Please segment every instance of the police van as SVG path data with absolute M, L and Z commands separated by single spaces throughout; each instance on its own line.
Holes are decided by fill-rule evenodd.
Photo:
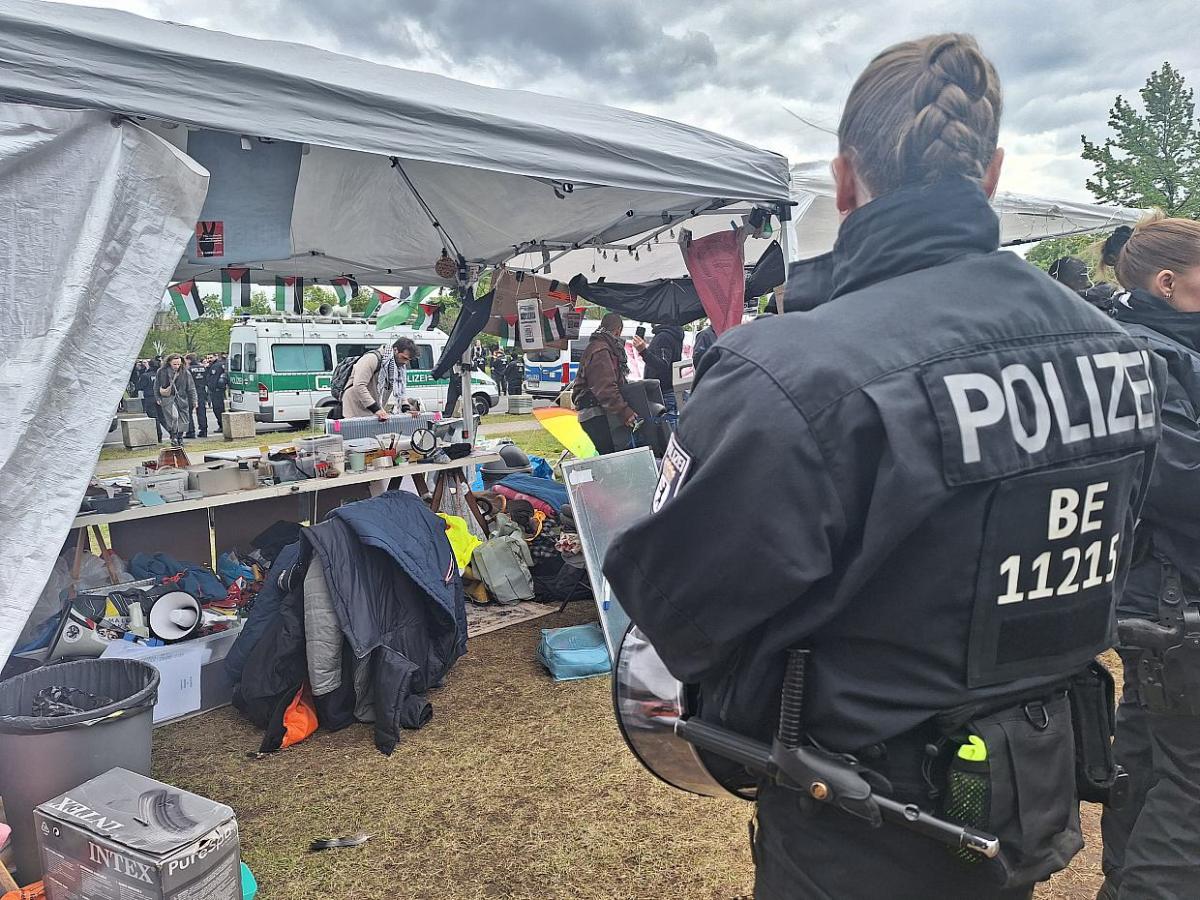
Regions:
M 430 372 L 446 345 L 448 335 L 438 330 L 418 331 L 404 326 L 377 330 L 372 319 L 270 316 L 249 318 L 236 322 L 231 330 L 228 369 L 231 410 L 253 412 L 258 421 L 297 424 L 309 422 L 311 409 L 335 405 L 330 390 L 333 372 L 339 362 L 391 343 L 401 337 L 410 337 L 417 345 L 418 357 L 407 370 L 407 394 L 418 399 L 426 410 L 441 410 L 446 402 L 449 378 L 435 380 Z M 483 416 L 498 403 L 499 393 L 493 378 L 482 372 L 471 372 L 471 399 L 475 412 Z
M 550 348 L 524 353 L 525 375 L 525 391 L 536 398 L 554 399 L 575 380 L 579 362 L 591 336 L 600 326 L 599 320 L 585 320 L 580 325 L 580 337 L 569 342 L 569 349 L 561 350 Z M 631 342 L 639 327 L 644 328 L 644 339 L 649 343 L 652 339 L 653 326 L 634 321 L 625 321 L 622 334 L 626 344 L 627 354 L 634 358 Z M 685 329 L 684 358 L 690 358 L 694 341 L 694 330 Z M 636 378 L 641 373 L 635 372 L 630 376 Z

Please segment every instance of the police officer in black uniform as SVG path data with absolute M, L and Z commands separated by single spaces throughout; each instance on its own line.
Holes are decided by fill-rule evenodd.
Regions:
M 1101 900 L 1176 899 L 1200 897 L 1200 647 L 1185 638 L 1185 632 L 1200 633 L 1200 221 L 1153 217 L 1133 229 L 1121 227 L 1106 243 L 1104 258 L 1128 293 L 1117 296 L 1116 318 L 1166 362 L 1168 377 L 1163 404 L 1163 437 L 1138 529 L 1137 554 L 1119 605 L 1119 650 L 1124 666 L 1125 685 L 1117 715 L 1116 758 L 1131 776 L 1131 801 L 1122 807 L 1106 809 L 1103 819 L 1105 883 L 1099 895 Z
M 187 434 L 187 438 L 207 437 L 208 430 L 207 411 L 208 397 L 205 367 L 195 354 L 187 354 L 187 365 L 197 391 L 197 404 L 193 415 L 192 428 Z
M 225 394 L 229 383 L 224 361 L 219 355 L 214 355 L 204 370 L 204 380 L 207 392 L 215 417 L 215 428 L 219 431 L 222 427 L 222 416 L 225 410 Z
M 615 538 L 603 567 L 616 595 L 678 679 L 699 687 L 699 717 L 763 742 L 773 735 L 788 650 L 810 651 L 802 720 L 808 740 L 868 767 L 880 793 L 945 814 L 951 776 L 964 760 L 983 769 L 982 803 L 971 822 L 1001 839 L 1000 859 L 964 862 L 939 842 L 892 824 L 876 829 L 809 794 L 762 779 L 757 788 L 756 897 L 912 900 L 1030 898 L 1034 883 L 1063 868 L 1081 847 L 1071 717 L 1063 683 L 1112 643 L 1113 600 L 1126 572 L 1133 528 L 1160 428 L 1161 365 L 1116 323 L 1013 254 L 998 251 L 1000 225 L 988 202 L 1003 162 L 997 143 L 1001 99 L 996 73 L 970 36 L 940 35 L 894 46 L 875 59 L 854 85 L 842 120 L 834 172 L 843 221 L 832 257 L 831 297 L 812 311 L 771 317 L 733 329 L 709 350 L 665 461 L 650 515 Z

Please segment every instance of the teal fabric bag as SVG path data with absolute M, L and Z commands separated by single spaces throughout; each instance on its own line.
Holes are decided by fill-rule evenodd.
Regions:
M 556 681 L 574 680 L 608 674 L 612 668 L 602 630 L 597 622 L 583 625 L 552 629 L 543 629 L 538 649 L 538 658 L 549 671 Z

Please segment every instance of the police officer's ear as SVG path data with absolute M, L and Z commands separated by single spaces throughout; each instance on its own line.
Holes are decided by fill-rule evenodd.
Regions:
M 840 218 L 844 220 L 852 212 L 870 202 L 872 198 L 856 172 L 853 160 L 849 154 L 841 153 L 834 158 L 831 164 L 832 173 L 835 184 L 835 201 Z
M 986 169 L 980 185 L 989 199 L 993 198 L 997 190 L 1004 158 L 1004 149 L 998 147 Z

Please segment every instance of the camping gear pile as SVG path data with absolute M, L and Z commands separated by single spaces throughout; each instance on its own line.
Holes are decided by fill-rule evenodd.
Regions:
M 506 443 L 497 449 L 501 459 L 480 466 L 481 490 L 474 494 L 488 526 L 488 534 L 467 544 L 457 537 L 456 550 L 459 554 L 467 600 L 478 605 L 493 603 L 508 605 L 528 600 L 562 603 L 592 597 L 564 485 L 554 480 L 550 465 L 541 457 L 530 457 L 514 444 Z M 455 524 L 455 516 L 447 516 L 448 528 Z
M 31 662 L 100 656 L 114 640 L 153 647 L 220 633 L 235 625 L 253 604 L 272 558 L 270 548 L 255 547 L 243 559 L 234 550 L 221 555 L 216 573 L 202 565 L 178 560 L 164 553 L 135 555 L 128 565 L 108 549 L 103 561 L 78 547 L 65 551 L 37 607 L 44 617 L 33 617 L 16 652 Z M 72 571 L 67 558 L 74 553 L 82 562 Z

